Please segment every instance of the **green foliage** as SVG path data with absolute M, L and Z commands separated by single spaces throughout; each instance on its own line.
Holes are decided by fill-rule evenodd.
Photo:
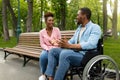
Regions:
M 20 12 L 21 24 L 21 28 L 22 32 L 26 32 L 26 21 L 27 17 L 26 19 L 27 15 L 28 8 L 27 5 L 27 1 L 24 0 L 20 0 Z M 17 10 L 18 6 L 18 3 L 16 6 L 16 13 L 18 17 L 18 8 Z
M 40 10 L 41 8 L 40 4 L 40 0 L 39 1 L 35 0 L 34 0 L 33 7 L 33 29 L 32 27 L 33 31 L 39 31 L 40 27 L 40 22 L 39 24 L 40 21 L 40 16 L 41 18 L 40 14 Z
M 50 11 L 54 13 L 55 17 L 55 26 L 60 26 L 61 22 L 62 12 L 61 14 L 61 9 L 64 8 L 65 8 L 64 6 L 66 6 L 66 11 L 65 15 L 66 17 L 66 22 L 65 22 L 66 24 L 65 29 L 67 30 L 71 30 L 76 29 L 77 25 L 76 27 L 75 21 L 77 12 L 79 9 L 79 8 L 84 7 L 89 7 L 92 11 L 92 21 L 101 25 L 99 26 L 102 26 L 102 2 L 101 4 L 100 0 L 71 0 L 71 2 L 69 3 L 65 2 L 68 0 L 33 0 L 34 1 L 33 4 L 33 16 L 32 29 L 33 33 L 35 31 L 39 31 L 41 28 L 40 23 L 41 25 L 40 20 L 41 16 L 42 18 L 41 13 L 41 8 L 44 8 L 42 9 L 44 13 Z M 27 1 L 25 0 L 20 0 L 20 6 L 21 22 L 21 26 L 22 32 L 26 32 L 26 20 L 28 8 Z M 16 16 L 18 16 L 18 1 L 16 0 L 11 0 L 13 1 L 9 0 L 11 1 L 11 4 Z M 11 17 L 9 11 L 8 12 L 8 22 L 9 28 L 12 28 L 12 22 Z M 43 27 L 45 27 L 45 23 L 42 23 Z M 0 32 L 2 32 L 2 28 L 0 28 Z M 43 2 L 43 5 L 41 5 L 41 1 Z M 0 18 L 2 18 L 2 16 L 0 13 Z M 0 22 L 2 23 L 2 19 L 0 19 Z M 0 2 L 1 3 L 2 0 L 0 0 Z M 0 8 L 1 8 L 1 4 L 0 4 Z M 2 25 L 1 23 L 0 26 L 2 26 Z M 0 10 L 1 13 L 1 9 Z
M 67 6 L 67 5 L 66 1 L 68 0 L 51 0 L 51 6 L 53 11 L 55 15 L 56 22 L 55 23 L 59 28 L 63 30 L 64 28 L 65 30 L 65 26 L 64 22 L 67 23 L 65 22 L 66 20 L 67 8 L 66 10 Z
M 52 7 L 48 5 L 49 1 L 50 0 L 45 0 L 43 1 L 43 5 L 41 5 L 41 1 L 39 0 L 34 0 L 33 9 L 33 31 L 39 31 L 41 28 L 40 23 L 41 25 L 40 20 L 41 16 L 42 18 L 41 13 L 41 8 L 43 8 L 43 11 L 44 13 L 50 11 L 50 7 Z M 44 28 L 44 23 L 42 24 L 43 26 Z
M 75 24 L 77 13 L 79 9 L 79 6 L 80 2 L 79 4 L 80 0 L 70 0 L 72 1 L 68 4 L 67 9 L 68 13 L 67 11 L 67 17 L 66 26 L 66 30 L 72 30 L 77 28 L 76 24 Z
M 102 2 L 99 2 L 102 0 L 71 0 L 71 2 L 69 3 L 65 2 L 68 0 L 32 0 L 34 1 L 33 6 L 33 18 L 32 27 L 32 31 L 39 31 L 41 28 L 40 23 L 41 25 L 40 20 L 41 16 L 42 18 L 41 13 L 41 7 L 43 7 L 43 11 L 44 13 L 50 11 L 54 13 L 55 17 L 55 26 L 59 26 L 61 17 L 61 13 L 60 9 L 64 7 L 61 5 L 66 5 L 66 25 L 65 29 L 68 30 L 76 29 L 77 25 L 76 27 L 75 20 L 77 12 L 80 9 L 78 8 L 85 7 L 89 7 L 92 11 L 92 21 L 98 24 L 102 27 L 103 22 L 102 7 Z M 26 32 L 26 20 L 28 7 L 27 2 L 26 0 L 20 0 L 20 4 L 21 16 L 21 26 L 22 32 Z M 16 16 L 18 16 L 18 1 L 16 0 L 10 0 L 11 2 L 11 4 Z M 12 28 L 11 16 L 8 10 L 8 22 L 9 28 Z M 2 13 L 2 0 L 0 0 L 0 13 Z M 2 28 L 2 24 L 0 24 L 0 35 L 3 31 Z M 110 29 L 111 27 L 111 22 L 109 19 L 108 26 Z M 2 14 L 0 14 L 0 23 L 2 23 Z M 110 0 L 108 0 L 108 4 L 110 4 Z M 43 5 L 41 5 L 41 1 L 43 1 Z M 118 19 L 118 23 L 120 20 L 120 16 Z M 45 23 L 43 23 L 43 27 L 45 27 Z M 118 31 L 120 31 L 119 27 L 118 26 Z M 120 26 L 119 22 L 118 25 L 119 26 Z M 112 2 L 111 5 L 113 6 Z

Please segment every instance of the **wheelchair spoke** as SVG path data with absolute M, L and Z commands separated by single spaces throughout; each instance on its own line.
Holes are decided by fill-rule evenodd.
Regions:
M 107 63 L 104 63 L 104 73 L 102 74 L 102 77 L 104 77 L 104 78 L 114 79 L 116 76 L 115 73 L 114 74 L 110 74 L 114 72 L 111 72 L 110 70 L 115 70 L 115 67 L 114 64 L 112 64 L 110 61 L 107 61 Z M 106 61 L 105 61 L 106 62 Z
M 84 69 L 83 76 L 83 80 L 119 80 L 119 71 L 117 66 L 115 62 L 109 57 L 104 55 L 99 55 L 101 56 L 97 56 L 88 62 L 88 63 Z

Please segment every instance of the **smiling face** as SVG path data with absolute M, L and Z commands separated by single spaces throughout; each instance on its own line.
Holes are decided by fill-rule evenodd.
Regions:
M 86 15 L 81 12 L 81 10 L 79 10 L 77 14 L 77 23 L 79 24 L 83 24 L 86 19 Z
M 51 16 L 47 18 L 46 21 L 46 26 L 50 28 L 52 28 L 54 25 L 54 21 L 53 16 L 52 18 Z

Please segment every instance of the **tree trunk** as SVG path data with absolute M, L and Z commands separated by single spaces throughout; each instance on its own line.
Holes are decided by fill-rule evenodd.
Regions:
M 112 26 L 112 30 L 114 38 L 115 39 L 117 39 L 118 38 L 117 33 L 117 12 L 118 4 L 118 0 L 114 0 L 114 8 L 113 15 Z
M 97 13 L 97 22 L 99 26 L 100 24 L 100 15 L 98 11 Z
M 42 29 L 42 23 L 43 11 L 43 0 L 41 0 L 41 9 L 40 14 L 41 12 L 40 21 L 40 29 Z
M 60 6 L 61 10 L 60 9 L 61 14 L 61 30 L 65 30 L 66 23 L 65 25 L 66 21 L 66 0 L 62 0 L 60 4 L 61 8 Z
M 27 0 L 28 6 L 28 12 L 27 21 L 26 22 L 27 32 L 31 32 L 32 30 L 32 21 L 33 9 L 33 0 Z
M 108 20 L 107 15 L 107 0 L 103 0 L 103 34 L 106 34 L 107 30 L 107 24 Z
M 11 14 L 13 27 L 13 35 L 16 36 L 17 23 L 17 19 L 13 10 L 10 3 L 10 0 L 7 0 L 7 6 Z
M 8 28 L 7 15 L 7 5 L 6 4 L 7 0 L 2 0 L 2 17 L 3 27 L 4 37 L 5 41 L 6 41 L 10 39 L 9 35 Z

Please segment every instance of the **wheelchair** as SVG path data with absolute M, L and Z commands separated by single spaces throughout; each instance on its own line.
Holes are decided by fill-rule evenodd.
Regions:
M 87 52 L 83 58 L 82 63 L 81 61 L 81 66 L 77 67 L 79 66 L 72 66 L 72 64 L 68 71 L 65 77 L 65 80 L 120 80 L 119 70 L 117 65 L 115 61 L 110 57 L 106 55 L 103 55 L 103 38 L 102 38 L 100 39 L 99 40 L 97 46 L 97 50 L 95 53 L 94 50 L 86 50 Z M 74 75 L 78 75 L 78 78 L 80 79 L 73 79 Z

